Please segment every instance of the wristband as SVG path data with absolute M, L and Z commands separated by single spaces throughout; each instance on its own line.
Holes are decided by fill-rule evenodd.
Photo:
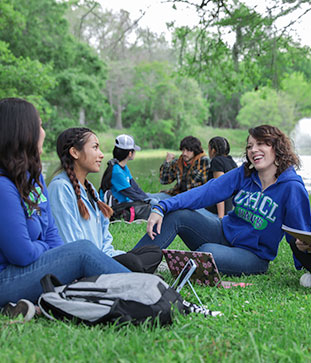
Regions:
M 159 204 L 157 204 L 153 206 L 153 208 L 157 208 L 159 210 L 163 213 L 163 216 L 166 212 L 166 210 Z
M 160 215 L 163 219 L 164 217 L 163 213 L 156 208 L 152 208 L 151 211 L 151 213 L 155 213 L 159 215 Z

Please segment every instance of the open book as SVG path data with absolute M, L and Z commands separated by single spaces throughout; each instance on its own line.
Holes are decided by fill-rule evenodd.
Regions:
M 311 232 L 305 231 L 300 230 L 289 227 L 285 225 L 282 225 L 282 229 L 289 234 L 298 239 L 306 243 L 311 244 Z

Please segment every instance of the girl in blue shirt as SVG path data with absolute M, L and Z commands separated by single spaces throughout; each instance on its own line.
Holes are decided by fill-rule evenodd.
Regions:
M 55 176 L 48 187 L 52 212 L 61 235 L 65 242 L 70 242 L 80 239 L 87 239 L 94 243 L 98 248 L 121 263 L 132 271 L 139 272 L 153 272 L 161 261 L 162 257 L 161 249 L 157 246 L 152 246 L 144 247 L 127 252 L 115 250 L 112 244 L 112 237 L 108 229 L 109 225 L 109 218 L 112 214 L 112 209 L 106 204 L 101 201 L 95 188 L 87 179 L 88 173 L 96 173 L 100 171 L 100 166 L 104 156 L 99 147 L 99 141 L 96 135 L 88 128 L 71 128 L 62 132 L 57 139 L 57 152 L 60 159 L 62 172 Z
M 42 292 L 40 280 L 45 274 L 53 274 L 64 284 L 69 283 L 76 279 L 106 273 L 129 272 L 129 270 L 94 246 L 91 242 L 84 239 L 71 244 L 64 244 L 58 232 L 51 212 L 47 190 L 41 172 L 41 163 L 40 159 L 45 135 L 38 112 L 32 104 L 24 100 L 15 98 L 0 99 L 0 222 L 0 308 L 11 302 L 15 303 L 24 298 L 35 303 Z M 14 305 L 10 305 L 14 310 Z

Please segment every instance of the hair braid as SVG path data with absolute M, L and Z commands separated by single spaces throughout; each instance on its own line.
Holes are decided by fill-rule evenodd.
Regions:
M 61 166 L 67 174 L 74 189 L 77 199 L 78 208 L 81 216 L 87 221 L 90 217 L 89 212 L 81 197 L 81 191 L 80 187 L 79 182 L 74 171 L 74 160 L 71 156 L 69 151 L 71 147 L 75 147 L 77 150 L 81 151 L 90 134 L 93 134 L 92 130 L 82 127 L 76 128 L 71 128 L 64 131 L 58 136 L 57 143 L 57 153 L 59 157 L 61 162 Z
M 67 156 L 65 154 L 61 160 L 62 165 L 64 169 L 67 174 L 72 185 L 77 198 L 77 202 L 79 211 L 81 216 L 85 219 L 88 220 L 90 217 L 88 210 L 83 201 L 81 197 L 81 189 L 79 183 L 79 182 L 74 171 L 74 166 L 73 161 Z
M 85 185 L 88 191 L 92 197 L 95 202 L 96 202 L 98 207 L 105 217 L 109 218 L 112 216 L 113 212 L 112 208 L 111 208 L 106 204 L 98 199 L 92 186 L 86 179 L 85 181 Z
M 209 142 L 209 146 L 212 150 L 213 148 L 216 152 L 214 156 L 227 156 L 230 152 L 230 146 L 228 141 L 226 138 L 219 136 L 218 136 L 211 138 Z

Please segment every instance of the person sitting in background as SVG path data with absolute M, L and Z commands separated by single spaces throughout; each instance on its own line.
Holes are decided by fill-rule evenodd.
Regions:
M 4 307 L 1 312 L 12 317 L 22 313 L 27 321 L 33 317 L 35 309 L 32 303 L 36 302 L 42 292 L 40 281 L 46 274 L 54 274 L 64 285 L 77 279 L 102 274 L 131 272 L 128 269 L 95 247 L 90 241 L 83 239 L 70 244 L 65 244 L 59 234 L 51 212 L 47 189 L 41 172 L 42 168 L 40 159 L 45 135 L 38 112 L 32 104 L 22 99 L 16 98 L 8 98 L 0 100 L 0 222 L 0 307 Z
M 150 244 L 156 244 L 162 248 L 167 248 L 178 234 L 190 250 L 212 253 L 219 271 L 228 275 L 255 274 L 264 273 L 268 270 L 269 262 L 275 259 L 278 251 L 278 246 L 284 235 L 282 225 L 310 232 L 311 226 L 311 217 L 309 197 L 301 177 L 296 172 L 293 166 L 300 167 L 299 159 L 293 150 L 290 139 L 276 127 L 268 125 L 262 125 L 249 130 L 246 148 L 246 160 L 242 166 L 235 168 L 218 178 L 209 180 L 206 184 L 161 202 L 154 206 L 148 220 L 147 232 L 135 247 L 139 247 Z M 233 196 L 234 209 L 221 219 L 213 215 L 205 216 L 194 210 L 216 204 Z M 292 243 L 294 238 L 286 234 L 287 242 Z M 300 267 L 299 263 L 295 260 L 296 268 Z
M 186 136 L 180 143 L 180 149 L 182 153 L 177 160 L 173 153 L 167 153 L 166 159 L 160 168 L 160 183 L 165 185 L 173 183 L 176 179 L 177 183 L 172 189 L 162 191 L 170 196 L 174 196 L 178 194 L 202 185 L 208 181 L 208 172 L 210 165 L 209 159 L 203 151 L 200 140 L 198 138 L 191 136 Z
M 105 201 L 105 193 L 110 190 L 117 203 L 124 203 L 134 201 L 147 201 L 151 204 L 155 204 L 160 200 L 169 197 L 164 193 L 145 193 L 138 185 L 132 176 L 127 165 L 128 162 L 134 160 L 136 151 L 142 150 L 139 146 L 135 144 L 133 137 L 129 135 L 124 134 L 117 136 L 115 142 L 115 146 L 113 150 L 113 158 L 107 163 L 108 165 L 103 175 L 99 192 L 101 200 Z
M 112 209 L 100 200 L 97 192 L 94 186 L 87 179 L 88 173 L 98 173 L 104 156 L 99 147 L 99 140 L 92 130 L 85 128 L 80 128 L 70 128 L 64 131 L 58 136 L 57 143 L 57 153 L 61 162 L 60 173 L 54 176 L 48 187 L 51 207 L 58 229 L 62 237 L 65 242 L 72 242 L 78 239 L 87 239 L 94 243 L 100 250 L 134 272 L 146 272 L 153 273 L 162 260 L 162 253 L 158 246 L 150 246 L 137 249 L 126 252 L 119 250 L 115 250 L 112 244 L 113 238 L 109 231 L 109 218 L 112 214 Z
M 211 161 L 210 167 L 208 173 L 208 180 L 219 177 L 231 170 L 237 167 L 237 165 L 230 155 L 230 146 L 228 140 L 223 137 L 217 136 L 212 138 L 209 142 L 208 147 L 209 156 Z M 218 215 L 219 218 L 223 218 L 233 207 L 232 202 L 232 198 L 227 199 L 227 200 L 208 207 L 206 209 L 211 212 Z

